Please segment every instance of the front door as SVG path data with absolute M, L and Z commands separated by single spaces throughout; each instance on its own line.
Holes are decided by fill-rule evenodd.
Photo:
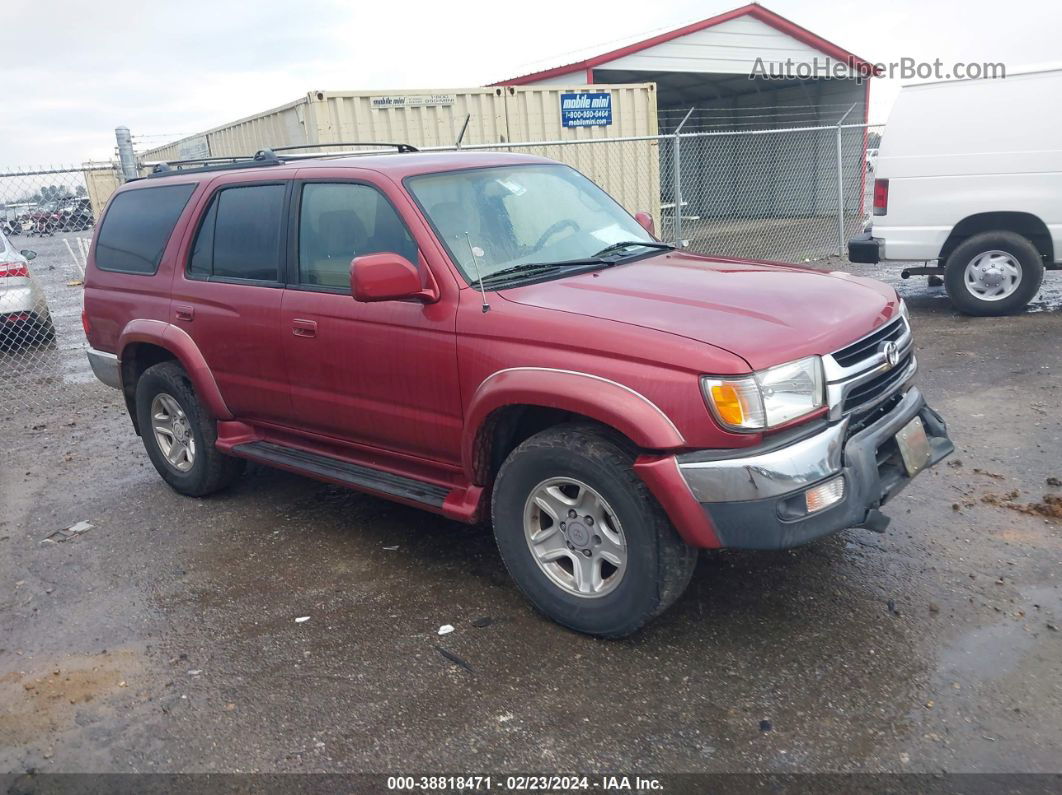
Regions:
M 380 252 L 397 252 L 423 270 L 429 267 L 408 225 L 387 195 L 371 183 L 333 180 L 295 183 L 292 255 L 288 288 L 284 293 L 281 324 L 294 412 L 302 428 L 354 443 L 448 463 L 459 463 L 462 416 L 456 369 L 455 321 L 457 290 L 445 290 L 437 303 L 403 300 L 372 303 L 357 303 L 350 294 L 350 261 L 356 256 Z

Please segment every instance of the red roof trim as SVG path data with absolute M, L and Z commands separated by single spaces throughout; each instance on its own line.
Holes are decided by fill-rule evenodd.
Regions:
M 873 65 L 850 52 L 816 35 L 802 27 L 756 3 L 752 3 L 704 20 L 580 61 L 489 84 L 493 86 L 510 85 L 521 85 L 591 69 L 683 36 L 712 27 L 742 16 L 750 16 L 822 52 L 835 60 L 843 62 L 865 75 L 875 73 Z

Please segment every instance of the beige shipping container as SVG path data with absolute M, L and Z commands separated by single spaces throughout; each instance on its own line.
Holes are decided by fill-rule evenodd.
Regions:
M 593 143 L 608 138 L 650 137 L 658 134 L 655 83 L 588 86 L 514 86 L 455 89 L 360 92 L 312 91 L 293 102 L 139 154 L 144 163 L 211 157 L 247 156 L 266 147 L 299 146 L 312 153 L 317 145 L 362 142 L 406 143 L 421 149 L 454 148 L 467 118 L 468 122 L 460 145 L 508 149 L 506 143 L 553 142 L 548 145 L 510 148 L 568 163 L 601 185 L 630 211 L 647 210 L 660 219 L 659 151 L 655 140 Z M 563 127 L 561 115 L 561 94 L 581 92 L 609 93 L 613 123 L 607 126 Z
M 95 219 L 99 219 L 108 200 L 120 184 L 117 166 L 111 163 L 86 162 L 82 166 L 82 174 L 85 182 L 87 195 Z

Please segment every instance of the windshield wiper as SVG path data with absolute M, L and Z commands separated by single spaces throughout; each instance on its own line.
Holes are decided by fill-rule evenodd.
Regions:
M 592 266 L 614 266 L 620 258 L 614 255 L 626 248 L 637 246 L 653 249 L 672 250 L 675 246 L 663 242 L 623 241 L 608 246 L 590 257 L 550 262 L 521 263 L 504 268 L 483 277 L 483 283 L 491 283 L 499 280 L 504 281 L 507 277 L 530 276 L 564 268 Z
M 638 246 L 654 249 L 669 250 L 675 249 L 674 245 L 666 243 L 653 241 L 622 241 L 612 244 L 595 253 L 592 257 L 596 258 L 615 253 L 629 247 Z
M 597 258 L 589 258 L 554 262 L 522 263 L 501 269 L 483 277 L 483 283 L 491 283 L 499 280 L 503 281 L 508 277 L 533 275 L 563 268 L 590 265 L 607 265 L 612 263 L 608 260 Z

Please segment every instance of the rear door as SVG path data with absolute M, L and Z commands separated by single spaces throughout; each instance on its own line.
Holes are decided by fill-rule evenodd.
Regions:
M 279 330 L 290 181 L 268 180 L 259 177 L 212 184 L 182 266 L 174 277 L 170 321 L 191 335 L 209 365 L 228 408 L 240 419 L 290 422 L 291 406 Z
M 350 442 L 449 463 L 458 463 L 462 415 L 456 368 L 455 314 L 458 293 L 450 275 L 438 267 L 432 272 L 428 256 L 438 256 L 437 249 L 419 245 L 416 234 L 427 233 L 402 193 L 385 181 L 351 179 L 349 169 L 330 179 L 316 169 L 312 180 L 297 181 L 293 190 L 289 281 L 282 310 L 282 333 L 295 413 L 302 428 Z M 350 288 L 350 262 L 357 255 L 394 251 L 418 266 L 424 284 L 439 284 L 440 300 L 432 304 L 409 299 L 366 304 L 354 301 Z

